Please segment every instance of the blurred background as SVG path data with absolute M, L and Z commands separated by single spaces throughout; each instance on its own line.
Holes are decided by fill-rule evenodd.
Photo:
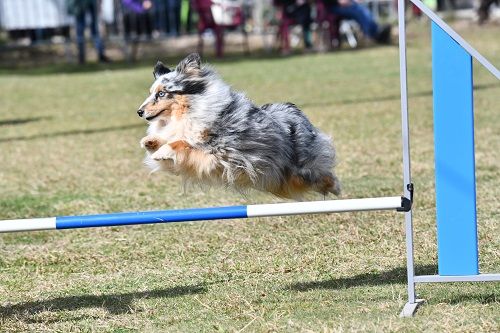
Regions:
M 389 24 L 393 26 L 392 39 L 395 33 L 397 20 L 397 0 L 361 0 L 354 2 L 357 6 L 353 12 L 346 12 L 344 8 L 351 6 L 349 0 L 117 0 L 0 0 L 0 65 L 10 67 L 32 64 L 62 62 L 73 63 L 121 61 L 133 61 L 141 57 L 149 58 L 159 54 L 163 56 L 174 56 L 192 51 L 223 57 L 225 52 L 249 54 L 263 52 L 284 55 L 299 52 L 322 52 L 344 48 L 359 48 L 368 43 L 389 43 L 391 36 Z M 500 16 L 499 0 L 426 0 L 425 4 L 448 18 L 468 20 L 476 24 L 497 21 Z M 409 7 L 407 15 L 408 19 L 419 19 L 421 14 L 418 9 Z M 370 24 L 376 24 L 376 33 L 369 33 Z M 389 37 L 382 35 L 384 27 Z

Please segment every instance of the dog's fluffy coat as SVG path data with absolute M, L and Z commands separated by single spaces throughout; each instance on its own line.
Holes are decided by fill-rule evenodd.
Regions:
M 302 112 L 293 104 L 267 104 L 260 107 L 256 106 L 243 94 L 232 90 L 211 67 L 201 64 L 198 54 L 191 54 L 179 63 L 175 70 L 170 70 L 158 61 L 154 69 L 155 81 L 150 90 L 150 95 L 139 108 L 138 114 L 149 122 L 148 135 L 140 141 L 147 152 L 145 163 L 154 170 L 165 170 L 181 176 L 186 180 L 198 183 L 223 184 L 239 189 L 253 188 L 287 198 L 300 199 L 305 192 L 314 191 L 324 194 L 331 193 L 340 194 L 340 184 L 333 170 L 335 163 L 335 151 L 328 137 L 313 126 Z

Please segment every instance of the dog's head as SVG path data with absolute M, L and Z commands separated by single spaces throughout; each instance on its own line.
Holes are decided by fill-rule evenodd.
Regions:
M 194 53 L 189 55 L 178 64 L 175 70 L 171 70 L 162 63 L 158 61 L 154 68 L 153 73 L 155 80 L 150 89 L 150 94 L 139 108 L 137 112 L 139 116 L 149 122 L 159 120 L 167 122 L 169 121 L 173 111 L 179 106 L 180 100 L 184 103 L 189 95 L 201 94 L 206 90 L 207 82 L 203 79 L 204 75 L 201 66 L 201 60 L 198 54 Z

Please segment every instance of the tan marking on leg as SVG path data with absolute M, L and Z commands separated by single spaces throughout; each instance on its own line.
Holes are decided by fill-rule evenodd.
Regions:
M 177 161 L 181 172 L 187 176 L 192 178 L 199 179 L 214 177 L 217 170 L 218 162 L 215 156 L 198 149 L 193 149 L 186 141 L 181 140 L 169 144 L 176 153 L 177 155 Z
M 277 196 L 285 198 L 289 198 L 294 199 L 301 198 L 304 193 L 310 190 L 310 185 L 300 176 L 293 175 L 290 177 L 277 188 L 273 189 L 268 189 L 268 191 Z
M 303 178 L 295 175 L 294 175 L 292 176 L 291 176 L 288 182 L 291 189 L 295 191 L 302 191 L 306 188 L 308 187 L 305 182 Z
M 334 179 L 330 176 L 323 176 L 319 187 L 319 192 L 320 192 L 325 195 L 333 191 L 335 183 Z
M 178 152 L 187 150 L 192 148 L 190 144 L 183 140 L 178 140 L 180 141 L 177 141 L 169 143 L 169 144 L 174 151 Z
M 217 158 L 212 154 L 205 153 L 204 151 L 198 150 L 192 150 L 189 155 L 188 160 L 189 165 L 193 167 L 198 177 L 202 177 L 206 176 L 209 177 L 217 168 Z

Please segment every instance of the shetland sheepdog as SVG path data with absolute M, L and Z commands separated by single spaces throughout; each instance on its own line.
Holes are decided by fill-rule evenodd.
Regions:
M 257 106 L 242 93 L 234 90 L 222 80 L 213 68 L 202 63 L 198 54 L 190 54 L 177 65 L 175 69 L 170 69 L 158 61 L 154 68 L 154 82 L 149 90 L 150 94 L 137 111 L 138 115 L 149 123 L 147 134 L 141 141 L 141 145 L 146 151 L 145 164 L 154 171 L 163 170 L 180 176 L 187 182 L 214 185 L 225 185 L 241 191 L 251 188 L 271 193 L 280 197 L 300 200 L 305 192 L 314 191 L 326 195 L 330 193 L 340 195 L 340 183 L 333 170 L 336 163 L 336 154 L 330 138 L 313 126 L 301 110 L 292 103 L 280 103 Z

